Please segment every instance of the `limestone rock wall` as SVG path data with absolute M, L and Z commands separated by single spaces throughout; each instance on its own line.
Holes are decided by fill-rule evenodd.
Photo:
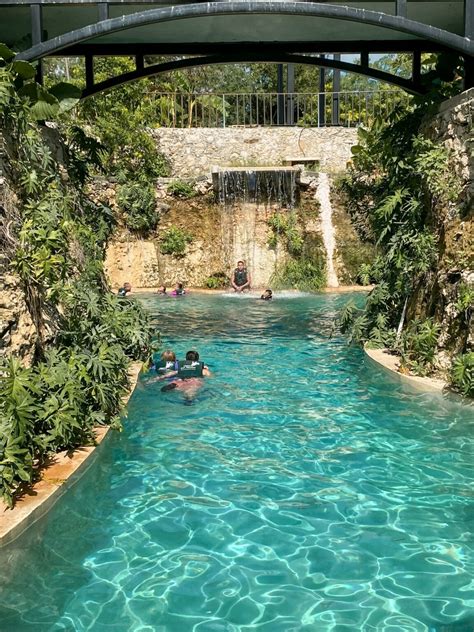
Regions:
M 156 129 L 151 131 L 160 149 L 170 162 L 174 177 L 189 177 L 207 175 L 214 165 L 223 166 L 251 166 L 282 165 L 287 159 L 301 158 L 318 160 L 322 171 L 331 172 L 342 172 L 351 158 L 351 148 L 357 141 L 357 129 L 332 127 L 322 128 L 237 128 Z
M 106 272 L 112 286 L 116 288 L 128 281 L 136 288 L 148 288 L 163 285 L 171 287 L 180 282 L 191 287 L 204 287 L 209 277 L 218 274 L 230 277 L 237 261 L 241 259 L 245 260 L 252 276 L 252 286 L 257 287 L 266 286 L 275 270 L 287 257 L 285 248 L 270 249 L 267 244 L 271 233 L 267 222 L 276 207 L 251 204 L 238 204 L 228 208 L 215 202 L 212 195 L 212 184 L 210 180 L 198 183 L 202 193 L 189 200 L 178 200 L 166 194 L 166 185 L 158 185 L 157 198 L 165 201 L 159 203 L 164 210 L 156 230 L 145 238 L 139 238 L 122 228 L 109 244 L 105 264 Z M 160 242 L 163 234 L 172 226 L 186 230 L 192 238 L 183 257 L 160 253 Z M 109 185 L 106 191 L 110 202 L 115 203 L 112 194 L 113 186 Z

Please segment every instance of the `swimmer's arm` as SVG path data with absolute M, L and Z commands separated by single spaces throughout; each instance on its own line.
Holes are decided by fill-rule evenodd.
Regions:
M 203 369 L 203 376 L 206 377 L 210 377 L 212 375 L 208 367 L 206 366 L 204 366 Z
M 176 370 L 172 370 L 174 371 L 169 371 L 162 375 L 160 375 L 157 379 L 157 381 L 161 381 L 169 378 L 174 377 L 178 374 L 178 371 Z

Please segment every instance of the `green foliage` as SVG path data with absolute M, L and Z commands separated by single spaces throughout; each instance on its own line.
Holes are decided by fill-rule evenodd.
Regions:
M 268 224 L 272 231 L 268 244 L 270 248 L 275 248 L 279 239 L 283 240 L 286 248 L 290 255 L 297 257 L 302 253 L 303 247 L 303 237 L 297 225 L 297 215 L 293 212 L 286 213 L 284 212 L 275 212 L 268 220 Z
M 102 162 L 108 174 L 118 176 L 124 181 L 139 179 L 150 182 L 161 176 L 168 176 L 169 166 L 146 127 L 150 118 L 152 104 L 144 91 L 145 82 L 131 82 L 114 89 L 113 94 L 102 93 L 80 102 L 75 111 L 75 121 L 88 127 L 107 149 L 107 153 Z M 124 57 L 103 57 L 95 59 L 95 81 L 101 81 L 118 74 L 134 70 L 133 59 Z M 72 70 L 72 80 L 82 78 L 83 69 L 75 66 Z
M 0 64 L 0 103 L 3 126 L 12 139 L 12 174 L 18 208 L 8 216 L 9 236 L 4 242 L 3 254 L 21 280 L 27 307 L 36 330 L 35 360 L 30 368 L 23 367 L 15 357 L 5 358 L 0 365 L 0 495 L 11 505 L 17 490 L 34 479 L 37 468 L 50 453 L 94 442 L 94 427 L 98 424 L 119 425 L 118 415 L 122 397 L 128 385 L 127 371 L 130 359 L 145 359 L 150 352 L 151 327 L 146 316 L 137 304 L 111 296 L 103 272 L 103 261 L 106 243 L 115 224 L 115 216 L 108 207 L 88 201 L 81 187 L 93 165 L 97 169 L 101 156 L 101 145 L 78 129 L 71 131 L 63 148 L 72 159 L 66 166 L 69 179 L 63 166 L 57 163 L 40 128 L 33 123 L 35 102 L 15 93 L 16 73 L 26 73 L 26 67 L 9 67 Z M 58 97 L 68 93 L 63 85 L 55 91 Z M 0 53 L 5 54 L 5 48 L 0 45 Z
M 426 96 L 415 98 L 410 108 L 399 108 L 386 118 L 374 121 L 370 129 L 359 128 L 359 144 L 353 147 L 353 165 L 346 177 L 338 185 L 346 198 L 351 216 L 360 235 L 376 244 L 381 254 L 370 267 L 364 266 L 359 273 L 361 280 L 377 282 L 377 286 L 369 296 L 364 310 L 343 326 L 352 339 L 378 346 L 385 346 L 394 350 L 401 349 L 404 365 L 414 372 L 424 374 L 431 369 L 436 347 L 439 327 L 432 319 L 434 305 L 427 306 L 422 320 L 411 321 L 401 336 L 399 330 L 405 323 L 405 307 L 415 300 L 415 293 L 427 284 L 437 267 L 439 238 L 438 228 L 433 219 L 435 209 L 447 209 L 450 215 L 458 211 L 455 206 L 461 190 L 460 181 L 452 168 L 450 154 L 444 145 L 435 143 L 421 135 L 419 130 L 422 120 L 454 87 L 438 83 L 429 86 Z M 458 59 L 441 56 L 433 61 L 444 78 L 449 77 L 456 82 Z M 423 77 L 429 84 L 435 73 L 430 71 Z
M 417 375 L 426 375 L 431 369 L 440 330 L 439 324 L 433 322 L 433 319 L 427 319 L 423 321 L 415 320 L 411 322 L 403 335 L 401 343 L 402 351 L 402 365 L 408 368 Z
M 172 225 L 167 231 L 165 231 L 160 241 L 160 249 L 161 253 L 179 257 L 183 256 L 186 250 L 187 244 L 192 242 L 192 235 L 180 228 Z
M 470 353 L 463 354 L 455 358 L 452 366 L 451 379 L 451 383 L 453 387 L 467 397 L 474 397 L 474 352 L 468 352 Z
M 176 180 L 167 185 L 167 190 L 168 194 L 181 199 L 189 199 L 195 197 L 196 193 L 193 188 L 191 184 L 180 180 Z
M 465 317 L 466 322 L 469 322 L 472 313 L 474 309 L 474 287 L 466 283 L 460 283 L 458 289 L 458 294 L 457 299 L 454 305 L 457 311 L 461 313 Z
M 358 280 L 360 281 L 361 285 L 369 285 L 371 282 L 372 277 L 371 274 L 372 266 L 369 264 L 365 263 L 360 266 L 358 274 Z
M 274 273 L 271 282 L 275 289 L 293 288 L 302 291 L 310 291 L 312 292 L 319 291 L 325 287 L 326 281 L 326 272 L 325 265 L 317 261 L 305 259 L 297 260 L 290 260 Z
M 207 278 L 205 282 L 205 286 L 210 289 L 220 289 L 226 287 L 229 283 L 229 279 L 226 273 L 222 272 L 217 272 Z
M 123 212 L 125 225 L 132 231 L 144 233 L 155 229 L 158 222 L 158 215 L 156 209 L 156 205 L 154 187 L 146 182 L 135 182 L 137 181 L 124 184 L 119 187 L 117 193 L 117 201 L 119 206 Z

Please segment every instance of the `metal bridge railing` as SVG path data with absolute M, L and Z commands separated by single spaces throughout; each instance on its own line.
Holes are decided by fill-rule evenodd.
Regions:
M 298 126 L 313 127 L 334 126 L 355 127 L 368 124 L 377 116 L 385 117 L 399 104 L 407 105 L 411 97 L 403 91 L 355 91 L 351 92 L 291 93 L 153 93 L 156 124 L 164 127 L 184 128 L 246 126 Z

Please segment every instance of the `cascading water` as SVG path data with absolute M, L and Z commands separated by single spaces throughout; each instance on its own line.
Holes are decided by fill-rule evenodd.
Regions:
M 244 260 L 251 273 L 253 287 L 260 287 L 268 285 L 277 265 L 283 262 L 286 256 L 285 251 L 277 246 L 274 250 L 268 248 L 268 219 L 277 210 L 294 208 L 298 201 L 300 170 L 294 167 L 269 167 L 248 169 L 238 168 L 215 168 L 212 174 L 215 195 L 221 206 L 221 242 L 227 268 L 231 270 L 239 259 Z
M 323 242 L 326 250 L 327 262 L 327 287 L 339 287 L 337 275 L 335 271 L 333 258 L 336 245 L 334 227 L 332 221 L 332 208 L 330 200 L 330 188 L 328 174 L 320 172 L 318 186 L 315 197 L 320 202 L 321 216 L 321 223 Z
M 218 201 L 225 206 L 231 205 L 237 202 L 260 204 L 276 204 L 281 207 L 293 208 L 298 201 L 300 169 L 295 167 L 268 167 L 248 169 L 228 167 L 230 168 L 215 168 L 212 174 L 215 194 Z

